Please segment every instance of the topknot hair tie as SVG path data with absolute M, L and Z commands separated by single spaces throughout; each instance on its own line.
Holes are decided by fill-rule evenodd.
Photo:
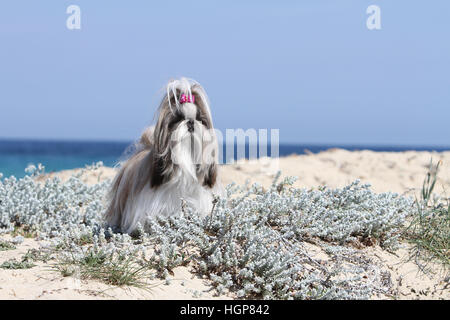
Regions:
M 194 103 L 195 101 L 195 97 L 192 95 L 188 95 L 182 94 L 180 98 L 180 103 L 183 104 L 188 102 L 190 103 Z

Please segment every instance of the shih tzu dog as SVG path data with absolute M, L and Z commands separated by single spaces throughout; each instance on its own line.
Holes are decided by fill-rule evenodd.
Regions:
M 219 181 L 218 172 L 218 148 L 216 136 L 213 126 L 208 98 L 202 86 L 192 79 L 182 78 L 168 82 L 165 94 L 158 109 L 156 125 L 144 131 L 133 155 L 121 165 L 120 169 L 114 180 L 109 195 L 109 205 L 105 217 L 107 222 L 110 226 L 119 228 L 122 232 L 129 233 L 133 232 L 139 223 L 144 226 L 146 219 L 160 215 L 167 216 L 181 212 L 182 199 L 201 214 L 206 215 L 211 211 L 214 194 L 223 195 L 223 189 Z

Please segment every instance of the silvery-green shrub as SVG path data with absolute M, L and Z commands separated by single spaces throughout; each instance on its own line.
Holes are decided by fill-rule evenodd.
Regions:
M 412 201 L 393 193 L 374 194 L 368 185 L 364 185 L 357 181 L 343 188 L 332 189 L 324 187 L 312 190 L 292 188 L 293 178 L 287 178 L 277 184 L 278 175 L 268 190 L 257 184 L 240 187 L 232 184 L 227 187 L 227 197 L 215 199 L 214 208 L 210 214 L 202 218 L 191 208 L 184 206 L 171 217 L 161 217 L 147 221 L 133 236 L 118 233 L 105 226 L 102 217 L 105 207 L 105 195 L 110 185 L 109 180 L 92 185 L 85 184 L 82 180 L 83 171 L 64 182 L 57 178 L 48 179 L 43 182 L 37 182 L 35 177 L 43 173 L 43 166 L 26 168 L 29 174 L 23 178 L 0 178 L 0 233 L 6 233 L 25 227 L 36 232 L 38 239 L 50 239 L 56 248 L 64 248 L 58 252 L 68 259 L 85 259 L 85 246 L 106 254 L 134 254 L 136 262 L 155 271 L 155 276 L 167 278 L 175 267 L 186 265 L 195 272 L 208 278 L 218 293 L 227 293 L 242 298 L 287 299 L 363 299 L 381 291 L 379 274 L 369 262 L 360 260 L 357 251 L 347 245 L 366 239 L 374 239 L 385 248 L 394 249 L 398 244 L 398 238 L 406 216 L 412 212 Z M 313 257 L 304 246 L 306 242 L 320 244 L 331 258 L 326 262 Z M 101 164 L 85 168 L 89 170 L 98 168 Z M 368 281 L 367 273 L 375 275 Z

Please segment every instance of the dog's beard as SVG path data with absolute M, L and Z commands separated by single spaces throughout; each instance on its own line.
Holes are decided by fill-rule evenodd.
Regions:
M 202 165 L 203 155 L 203 138 L 205 129 L 195 121 L 193 132 L 189 132 L 187 125 L 184 123 L 180 124 L 172 134 L 171 138 L 172 152 L 172 161 L 174 165 L 178 166 L 181 171 L 185 174 L 186 174 L 196 182 L 197 182 L 197 169 Z

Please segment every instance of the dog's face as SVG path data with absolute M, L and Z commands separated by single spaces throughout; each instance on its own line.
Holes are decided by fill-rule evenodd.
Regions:
M 194 92 L 192 93 L 195 103 L 189 102 L 184 103 L 177 106 L 175 97 L 171 97 L 171 105 L 175 106 L 168 115 L 167 122 L 167 131 L 174 132 L 180 129 L 183 133 L 183 135 L 188 134 L 194 135 L 198 134 L 203 130 L 208 130 L 212 128 L 212 122 L 208 113 L 208 109 L 202 103 L 199 95 Z M 179 97 L 183 94 L 178 93 Z
M 170 82 L 167 92 L 160 105 L 158 118 L 154 133 L 155 152 L 151 185 L 156 187 L 160 184 L 167 181 L 180 170 L 202 184 L 211 187 L 215 184 L 217 165 L 217 143 L 213 126 L 207 97 L 202 87 L 198 84 L 183 79 Z

